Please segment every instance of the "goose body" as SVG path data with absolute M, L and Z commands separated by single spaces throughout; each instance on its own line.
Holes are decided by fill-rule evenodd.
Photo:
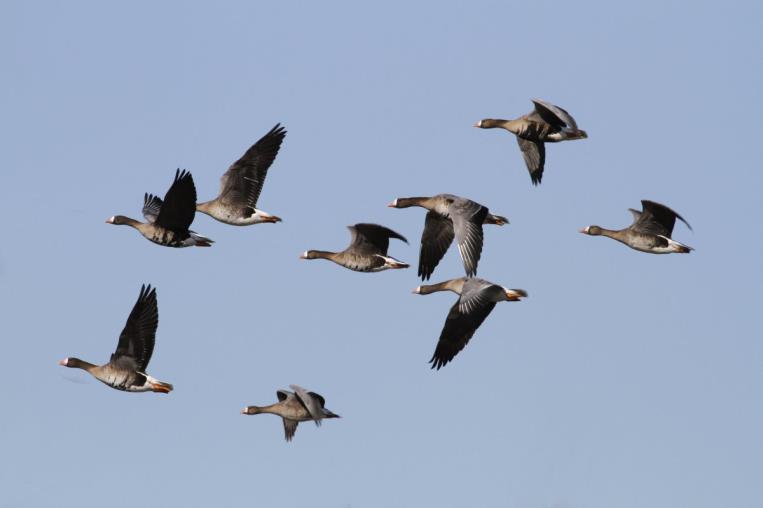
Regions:
M 434 353 L 430 361 L 432 369 L 439 369 L 449 363 L 468 343 L 478 328 L 490 313 L 498 302 L 505 301 L 518 301 L 523 297 L 527 297 L 527 292 L 521 289 L 509 289 L 479 278 L 468 278 L 464 277 L 430 285 L 422 285 L 414 289 L 414 293 L 424 295 L 441 291 L 450 291 L 459 295 L 457 302 L 451 307 L 442 330 Z
M 168 393 L 174 388 L 171 384 L 162 382 L 145 373 L 153 352 L 158 322 L 158 309 L 155 289 L 144 285 L 123 329 L 115 352 L 108 363 L 100 366 L 70 356 L 58 363 L 66 367 L 83 369 L 100 381 L 117 390 L 136 392 L 152 391 L 162 393 Z
M 221 187 L 219 195 L 213 200 L 196 204 L 196 210 L 226 224 L 238 226 L 244 226 L 267 222 L 275 223 L 282 220 L 278 217 L 256 208 L 256 204 L 263 187 L 268 170 L 275 159 L 287 131 L 279 123 L 266 134 L 247 150 L 243 156 L 231 165 L 221 178 Z
M 147 222 L 143 223 L 134 219 L 120 215 L 113 216 L 105 222 L 115 225 L 127 225 L 135 229 L 148 240 L 159 245 L 178 248 L 194 246 L 205 247 L 211 246 L 213 241 L 190 230 L 190 226 L 193 221 L 195 213 L 196 192 L 191 173 L 177 169 L 173 184 L 165 195 L 164 200 L 151 194 L 144 194 L 143 214 Z
M 376 272 L 388 269 L 395 269 L 408 268 L 409 265 L 392 257 L 387 254 L 390 238 L 395 238 L 407 243 L 405 237 L 388 228 L 375 224 L 359 223 L 348 227 L 352 236 L 350 245 L 341 252 L 334 252 L 315 250 L 305 251 L 299 258 L 304 259 L 326 259 L 351 270 L 362 272 Z
M 268 413 L 280 416 L 283 421 L 286 441 L 291 441 L 296 431 L 299 422 L 314 421 L 316 426 L 320 426 L 322 420 L 328 418 L 339 418 L 340 416 L 325 408 L 325 398 L 314 392 L 308 391 L 296 385 L 289 385 L 295 391 L 277 390 L 278 402 L 267 406 L 248 406 L 241 410 L 242 414 L 250 415 Z
M 513 120 L 495 119 L 482 119 L 473 126 L 485 129 L 502 128 L 516 135 L 519 146 L 534 185 L 541 183 L 545 164 L 545 142 L 556 142 L 587 138 L 587 133 L 579 129 L 573 117 L 564 109 L 542 100 L 534 99 L 534 111 Z
M 621 242 L 635 250 L 654 254 L 689 253 L 693 248 L 675 241 L 671 237 L 676 219 L 681 220 L 691 230 L 691 226 L 677 213 L 666 206 L 649 200 L 642 200 L 642 211 L 629 209 L 634 218 L 633 222 L 629 227 L 619 230 L 611 230 L 594 225 L 581 229 L 579 232 L 593 236 L 605 236 Z
M 471 200 L 450 194 L 440 194 L 430 197 L 420 197 L 398 198 L 387 205 L 394 208 L 422 207 L 428 210 L 421 240 L 418 273 L 422 280 L 427 281 L 455 238 L 467 276 L 475 276 L 483 245 L 483 224 L 505 225 L 509 222 L 507 218 L 490 213 L 488 208 Z

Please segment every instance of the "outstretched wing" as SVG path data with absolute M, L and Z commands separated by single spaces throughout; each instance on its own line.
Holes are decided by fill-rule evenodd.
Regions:
M 315 392 L 310 391 L 309 393 L 308 391 L 308 395 L 315 399 L 321 408 L 325 408 L 325 398 L 319 394 Z
M 150 223 L 154 223 L 159 215 L 163 203 L 161 199 L 158 197 L 148 193 L 144 193 L 144 205 L 142 211 L 144 218 Z
M 495 307 L 496 302 L 490 301 L 476 305 L 467 313 L 461 312 L 460 300 L 451 307 L 447 317 L 434 353 L 430 360 L 431 368 L 439 370 L 453 359 L 468 343 L 478 328 Z
M 531 100 L 535 106 L 535 110 L 542 119 L 551 125 L 558 128 L 566 128 L 574 130 L 577 130 L 577 126 L 575 120 L 567 111 L 562 108 L 542 100 L 536 99 Z
M 248 149 L 244 155 L 230 166 L 221 178 L 220 201 L 238 206 L 248 206 L 254 208 L 262 190 L 267 173 L 278 153 L 287 131 L 280 124 L 276 124 L 273 128 Z
M 143 285 L 138 298 L 121 333 L 116 351 L 111 357 L 112 361 L 120 361 L 124 362 L 126 357 L 135 361 L 136 367 L 139 372 L 144 372 L 151 358 L 154 347 L 156 330 L 158 326 L 158 310 L 156 292 L 150 285 Z
M 677 213 L 666 206 L 649 200 L 641 200 L 643 210 L 635 220 L 631 227 L 639 232 L 664 236 L 670 238 L 675 224 L 676 218 L 680 219 L 691 230 L 691 226 Z
M 155 221 L 156 224 L 170 230 L 177 231 L 187 231 L 193 221 L 195 213 L 197 196 L 195 186 L 190 172 L 178 169 L 174 181 L 172 185 L 166 194 L 160 211 Z
M 286 442 L 291 441 L 295 433 L 299 422 L 298 421 L 285 418 L 282 417 L 284 428 Z
M 517 135 L 517 141 L 521 151 L 533 184 L 538 185 L 542 179 L 545 161 L 545 144 L 541 141 L 534 141 L 522 138 Z
M 317 426 L 320 426 L 321 422 L 320 420 L 322 416 L 321 407 L 317 401 L 311 397 L 308 391 L 297 385 L 289 385 L 295 392 L 298 399 L 309 413 L 315 422 Z
M 418 275 L 424 280 L 429 279 L 434 270 L 441 260 L 454 239 L 454 230 L 453 223 L 450 219 L 439 214 L 433 211 L 429 211 L 426 216 L 424 229 L 422 234 L 419 261 Z
M 390 238 L 395 238 L 408 243 L 406 238 L 390 229 L 376 224 L 359 223 L 348 227 L 352 235 L 351 243 L 349 248 L 359 253 L 368 254 L 380 254 L 386 256 L 388 249 Z
M 453 225 L 455 237 L 467 276 L 475 276 L 483 245 L 483 222 L 488 213 L 488 208 L 468 199 L 457 199 L 450 204 L 450 214 Z

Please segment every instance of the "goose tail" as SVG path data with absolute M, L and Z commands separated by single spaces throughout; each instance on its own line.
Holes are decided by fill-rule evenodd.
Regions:
M 149 387 L 151 387 L 151 391 L 161 393 L 170 393 L 174 388 L 172 384 L 159 381 L 152 378 L 148 380 Z
M 191 231 L 190 235 L 194 242 L 194 245 L 198 247 L 209 247 L 215 242 L 208 238 Z

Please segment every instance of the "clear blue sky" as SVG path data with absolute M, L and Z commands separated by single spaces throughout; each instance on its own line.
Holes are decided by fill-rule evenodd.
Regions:
M 0 383 L 0 507 L 185 506 L 353 507 L 702 508 L 763 506 L 763 335 L 761 331 L 761 94 L 762 10 L 759 2 L 484 2 L 454 3 L 196 2 L 10 2 L 0 6 L 0 56 L 3 62 L 0 179 L 3 240 L 0 244 L 0 333 L 4 347 Z M 346 224 L 380 222 L 409 237 L 411 246 L 394 242 L 389 253 L 416 266 L 424 211 L 386 208 L 394 197 L 442 193 L 471 197 L 512 220 L 508 227 L 487 229 L 479 276 L 530 292 L 527 301 L 500 304 L 453 363 L 436 373 L 427 366 L 454 294 L 415 296 L 416 268 L 368 275 L 351 272 L 326 262 L 297 260 L 304 249 L 342 249 L 349 240 Z M 258 204 L 284 222 L 236 229 L 199 214 L 193 229 L 218 241 L 211 249 L 174 250 L 153 245 L 131 230 L 103 224 L 114 213 L 139 217 L 144 191 L 164 195 L 178 166 L 193 171 L 200 201 L 216 196 L 221 172 L 278 121 L 289 131 Z M 160 322 L 150 374 L 176 385 L 171 395 L 120 393 L 55 362 L 69 355 L 107 362 L 142 282 L 158 287 Z M 513 136 L 470 127 L 483 117 L 515 117 L 530 111 L 535 96 L 568 108 L 590 139 L 548 146 L 543 185 L 533 188 Z M 590 224 L 622 228 L 645 197 L 676 208 L 694 227 L 694 234 L 679 224 L 673 237 L 697 249 L 690 255 L 651 256 L 576 231 Z M 318 428 L 304 423 L 288 445 L 278 417 L 239 415 L 241 406 L 275 401 L 275 390 L 297 383 L 324 394 L 329 408 L 343 416 Z M 461 262 L 453 248 L 435 271 L 433 282 L 462 275 Z

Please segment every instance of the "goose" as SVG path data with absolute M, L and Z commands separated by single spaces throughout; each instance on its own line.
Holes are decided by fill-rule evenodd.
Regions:
M 74 357 L 68 357 L 58 362 L 61 366 L 83 369 L 100 381 L 117 390 L 132 392 L 149 392 L 168 393 L 174 388 L 171 384 L 160 381 L 147 374 L 146 369 L 153 353 L 156 331 L 158 324 L 158 314 L 156 290 L 149 285 L 143 285 L 137 300 L 120 335 L 117 347 L 107 364 L 98 366 Z
M 605 236 L 616 240 L 636 250 L 652 254 L 689 253 L 693 248 L 675 241 L 671 237 L 676 218 L 680 219 L 691 231 L 691 226 L 677 213 L 666 206 L 649 200 L 641 200 L 642 210 L 629 209 L 633 216 L 633 222 L 629 227 L 619 230 L 609 230 L 593 224 L 580 230 L 581 233 L 593 236 Z
M 429 279 L 435 268 L 443 257 L 455 237 L 467 276 L 475 276 L 483 245 L 483 224 L 503 225 L 509 223 L 507 218 L 490 213 L 488 208 L 471 200 L 450 194 L 439 194 L 431 197 L 396 198 L 387 206 L 395 208 L 407 208 L 413 206 L 419 206 L 428 210 L 421 240 L 418 273 L 422 280 Z
M 351 233 L 351 243 L 346 249 L 340 252 L 331 252 L 316 250 L 305 251 L 299 258 L 304 259 L 326 259 L 351 270 L 362 272 L 377 272 L 388 269 L 396 269 L 409 268 L 408 264 L 387 255 L 390 237 L 408 243 L 406 238 L 390 229 L 376 224 L 359 223 L 354 225 L 347 226 Z
M 314 392 L 309 392 L 298 385 L 289 385 L 295 391 L 280 390 L 276 392 L 279 402 L 266 406 L 248 406 L 241 410 L 241 414 L 250 415 L 267 413 L 274 414 L 282 417 L 286 442 L 291 441 L 296 431 L 299 422 L 314 421 L 317 427 L 321 425 L 321 420 L 327 418 L 340 418 L 340 416 L 325 408 L 325 401 L 324 397 Z
M 221 178 L 221 188 L 218 197 L 210 201 L 196 204 L 196 210 L 226 224 L 238 226 L 244 226 L 267 222 L 272 223 L 280 222 L 281 218 L 270 214 L 255 207 L 263 186 L 269 168 L 278 154 L 282 142 L 287 132 L 280 124 L 276 124 L 272 129 L 247 150 L 243 156 L 231 165 Z
M 479 278 L 471 278 L 463 277 L 429 285 L 421 285 L 412 291 L 416 294 L 425 295 L 440 291 L 451 291 L 459 295 L 459 299 L 450 309 L 433 355 L 429 362 L 432 369 L 439 369 L 449 363 L 467 344 L 478 328 L 494 308 L 497 302 L 506 301 L 518 301 L 522 298 L 528 296 L 527 291 L 520 289 L 509 289 Z
M 214 242 L 210 239 L 200 235 L 188 229 L 193 221 L 195 213 L 196 192 L 191 173 L 184 170 L 177 169 L 172 185 L 165 195 L 164 200 L 151 194 L 144 194 L 144 204 L 142 212 L 147 222 L 143 223 L 128 217 L 120 215 L 113 216 L 105 222 L 114 225 L 127 225 L 134 228 L 150 241 L 159 245 L 176 248 L 193 246 L 208 247 Z
M 587 138 L 587 133 L 579 129 L 574 119 L 566 110 L 547 102 L 537 99 L 533 99 L 534 107 L 533 111 L 514 120 L 492 119 L 483 119 L 474 124 L 474 127 L 486 129 L 497 128 L 502 128 L 516 135 L 519 146 L 534 185 L 541 183 L 545 160 L 545 147 L 544 142 L 555 142 Z

